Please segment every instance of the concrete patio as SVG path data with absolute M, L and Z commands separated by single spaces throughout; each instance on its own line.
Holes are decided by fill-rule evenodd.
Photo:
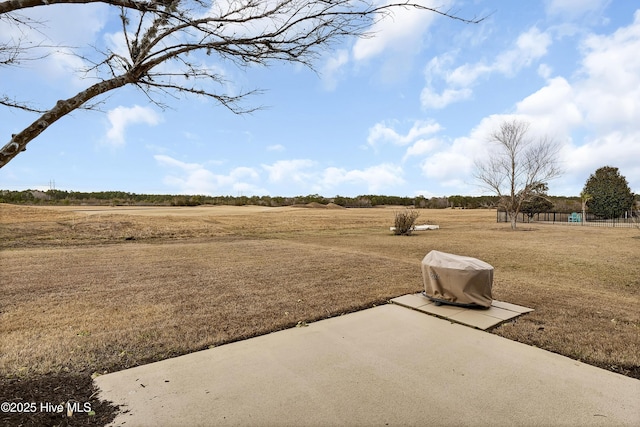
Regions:
M 506 426 L 593 425 L 638 425 L 640 421 L 640 381 L 597 368 L 565 357 L 395 304 L 386 305 L 313 323 L 306 327 L 294 328 L 95 378 L 101 397 L 120 405 L 121 412 L 113 425 L 144 426 L 196 426 L 229 425 L 269 426 L 468 425 Z
M 452 305 L 438 305 L 419 292 L 418 294 L 409 294 L 392 299 L 391 302 L 402 306 L 468 326 L 483 330 L 487 330 L 534 310 L 529 308 L 494 300 L 490 308 L 486 309 L 465 307 Z

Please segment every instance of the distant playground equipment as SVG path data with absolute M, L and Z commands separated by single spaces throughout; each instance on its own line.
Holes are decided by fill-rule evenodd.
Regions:
M 582 214 L 576 212 L 572 212 L 568 217 L 568 222 L 573 223 L 578 223 L 582 222 Z

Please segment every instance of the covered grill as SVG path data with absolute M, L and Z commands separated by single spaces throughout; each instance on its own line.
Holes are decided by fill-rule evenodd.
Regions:
M 474 258 L 446 253 L 433 250 L 424 257 L 421 266 L 426 296 L 433 301 L 441 303 L 474 307 L 490 308 L 492 301 L 493 268 L 490 264 Z

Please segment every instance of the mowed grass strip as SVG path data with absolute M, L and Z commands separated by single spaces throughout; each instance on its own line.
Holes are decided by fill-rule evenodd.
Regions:
M 1 223 L 3 271 L 0 334 L 0 372 L 7 377 L 83 371 L 104 372 L 161 359 L 367 307 L 422 288 L 420 261 L 432 249 L 480 258 L 495 267 L 494 298 L 537 310 L 496 329 L 494 333 L 632 376 L 640 377 L 640 237 L 640 230 L 533 224 L 519 224 L 520 230 L 512 233 L 508 224 L 495 224 L 495 210 L 420 210 L 419 223 L 439 224 L 441 230 L 416 233 L 412 237 L 393 236 L 388 229 L 398 208 L 360 209 L 317 209 L 295 208 L 209 207 L 174 209 L 128 211 L 113 209 L 89 215 L 69 208 L 47 209 L 3 205 Z M 22 219 L 12 221 L 18 211 Z

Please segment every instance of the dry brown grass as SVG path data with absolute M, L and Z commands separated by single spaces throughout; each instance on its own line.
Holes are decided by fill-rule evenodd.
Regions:
M 342 209 L 219 207 L 139 209 L 104 208 L 74 212 L 72 207 L 51 209 L 0 205 L 0 246 L 2 253 L 0 316 L 0 374 L 5 377 L 25 377 L 64 372 L 105 372 L 177 355 L 381 303 L 395 296 L 418 291 L 422 288 L 420 260 L 433 249 L 481 258 L 495 267 L 494 298 L 534 308 L 535 312 L 495 329 L 494 333 L 637 377 L 640 364 L 640 241 L 637 230 L 538 225 L 520 226 L 521 231 L 511 232 L 508 224 L 495 224 L 495 211 L 423 210 L 418 223 L 439 223 L 441 230 L 415 233 L 412 237 L 393 236 L 388 227 L 393 225 L 394 208 Z

